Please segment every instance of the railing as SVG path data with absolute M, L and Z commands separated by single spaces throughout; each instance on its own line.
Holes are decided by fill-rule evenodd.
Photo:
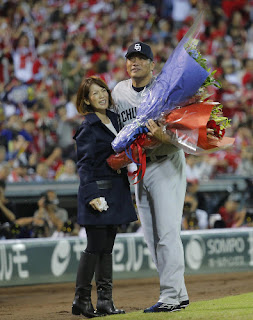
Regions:
M 78 189 L 79 181 L 68 182 L 49 181 L 41 183 L 32 182 L 12 183 L 7 184 L 6 193 L 7 197 L 15 198 L 20 197 L 27 197 L 28 194 L 31 197 L 38 197 L 45 191 L 51 189 L 55 190 L 59 196 L 76 196 Z M 243 191 L 247 189 L 246 177 L 226 175 L 223 175 L 213 180 L 201 181 L 199 185 L 199 192 L 213 192 L 226 191 L 230 192 L 235 186 L 239 191 Z M 131 183 L 131 191 L 134 192 L 134 187 Z
M 43 183 L 28 182 L 22 183 L 13 183 L 7 184 L 6 195 L 8 199 L 15 203 L 16 207 L 16 213 L 17 217 L 29 216 L 33 215 L 38 206 L 37 203 L 42 194 L 47 190 L 54 190 L 58 195 L 60 202 L 60 207 L 66 208 L 70 216 L 75 216 L 77 209 L 77 196 L 79 181 L 66 182 L 52 181 L 48 181 Z M 224 175 L 213 180 L 203 181 L 200 182 L 198 190 L 199 193 L 205 193 L 215 197 L 215 201 L 208 205 L 208 208 L 203 208 L 209 213 L 216 212 L 216 206 L 218 206 L 220 200 L 225 199 L 231 192 L 235 191 L 239 192 L 243 195 L 248 193 L 248 190 L 252 195 L 252 182 L 250 187 L 247 182 L 245 177 L 233 176 L 224 176 Z M 131 192 L 134 193 L 134 187 L 131 182 Z

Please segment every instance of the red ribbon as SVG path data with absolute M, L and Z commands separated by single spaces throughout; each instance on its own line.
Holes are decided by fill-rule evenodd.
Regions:
M 137 170 L 133 172 L 134 176 L 132 179 L 133 180 L 137 177 L 138 177 L 141 171 L 141 179 L 136 182 L 133 184 L 136 184 L 140 182 L 140 180 L 143 179 L 146 169 L 146 152 L 143 148 L 145 144 L 147 135 L 147 134 L 142 133 L 144 134 L 140 134 L 136 140 L 131 144 L 130 148 L 132 156 L 134 161 L 138 166 L 138 170 Z M 136 147 L 138 152 L 137 154 L 138 156 L 138 161 L 135 157 L 135 153 Z
M 134 173 L 134 180 L 142 171 L 141 179 L 134 184 L 138 183 L 143 177 L 145 173 L 146 167 L 146 153 L 145 149 L 151 149 L 155 147 L 161 143 L 153 137 L 144 133 L 139 135 L 136 139 L 130 146 L 127 150 L 123 151 L 120 153 L 111 155 L 107 160 L 108 165 L 115 170 L 125 167 L 130 163 L 134 162 L 138 165 L 138 169 Z

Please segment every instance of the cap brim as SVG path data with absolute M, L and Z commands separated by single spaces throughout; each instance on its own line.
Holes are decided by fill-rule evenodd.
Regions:
M 154 59 L 152 59 L 146 55 L 140 52 L 132 52 L 128 53 L 124 56 L 127 58 L 128 58 L 132 55 L 134 54 L 138 54 L 148 59 L 152 60 Z

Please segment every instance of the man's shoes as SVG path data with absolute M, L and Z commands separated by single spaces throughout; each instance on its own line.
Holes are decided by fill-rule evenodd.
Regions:
M 180 305 L 170 305 L 165 303 L 159 302 L 149 308 L 145 309 L 144 312 L 145 313 L 165 312 L 172 312 L 179 311 L 181 310 Z
M 188 305 L 189 307 L 189 300 L 185 300 L 181 302 L 180 303 L 180 308 L 183 309 L 185 309 Z

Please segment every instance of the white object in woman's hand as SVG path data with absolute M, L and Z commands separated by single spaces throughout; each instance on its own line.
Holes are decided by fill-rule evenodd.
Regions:
M 96 198 L 90 201 L 89 203 L 95 211 L 96 210 L 102 212 L 103 210 L 105 211 L 109 208 L 107 203 L 104 197 L 99 197 L 101 198 Z

